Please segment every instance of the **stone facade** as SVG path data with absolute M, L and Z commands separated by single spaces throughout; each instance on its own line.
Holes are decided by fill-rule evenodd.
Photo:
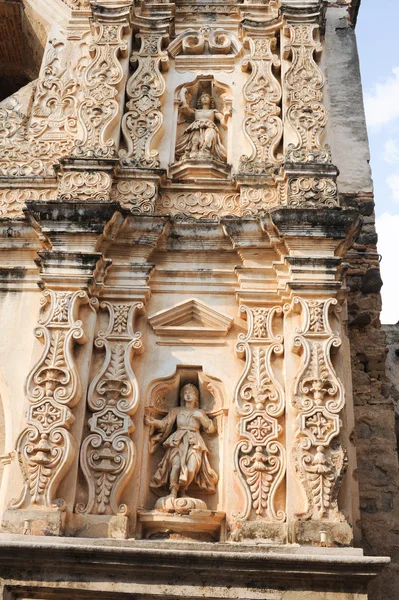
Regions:
M 130 594 L 150 600 L 157 597 L 374 600 L 396 598 L 397 497 L 398 467 L 391 388 L 385 379 L 385 338 L 379 324 L 380 286 L 368 149 L 354 31 L 357 3 L 295 0 L 133 3 L 129 0 L 61 0 L 47 38 L 39 77 L 0 104 L 1 325 L 5 342 L 1 347 L 0 391 L 2 407 L 0 572 L 3 598 L 119 598 Z

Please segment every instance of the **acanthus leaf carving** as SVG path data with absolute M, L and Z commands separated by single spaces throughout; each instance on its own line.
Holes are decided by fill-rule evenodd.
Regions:
M 132 54 L 131 63 L 135 66 L 135 70 L 128 81 L 126 91 L 128 98 L 126 106 L 127 110 L 122 119 L 122 132 L 127 148 L 120 150 L 119 155 L 124 165 L 145 168 L 159 168 L 159 152 L 150 146 L 155 135 L 162 127 L 163 119 L 161 98 L 165 91 L 165 82 L 161 72 L 162 67 L 166 69 L 168 65 L 167 52 L 161 49 L 163 41 L 167 39 L 166 33 L 153 33 L 141 33 L 137 35 L 141 42 L 140 50 Z
M 245 135 L 253 150 L 249 156 L 242 156 L 240 160 L 239 171 L 243 173 L 257 174 L 269 174 L 282 164 L 283 157 L 278 151 L 283 131 L 280 103 L 281 99 L 281 87 L 273 71 L 280 66 L 280 61 L 274 51 L 276 47 L 277 40 L 273 37 L 266 36 L 261 38 L 247 38 L 246 43 L 250 45 L 251 53 L 250 59 L 243 62 L 242 67 L 243 71 L 251 70 L 251 74 L 243 90 L 245 102 L 246 117 L 243 125 Z
M 285 521 L 285 511 L 276 505 L 276 492 L 285 476 L 285 451 L 278 439 L 282 431 L 279 419 L 284 413 L 285 406 L 283 389 L 274 374 L 272 363 L 273 357 L 283 354 L 283 338 L 273 332 L 273 322 L 277 316 L 282 314 L 282 308 L 255 308 L 242 306 L 240 311 L 246 313 L 248 322 L 248 331 L 246 335 L 240 334 L 236 350 L 239 356 L 246 358 L 246 365 L 235 392 L 235 406 L 239 421 L 239 440 L 236 446 L 234 457 L 235 468 L 243 485 L 246 498 L 244 510 L 237 514 L 239 520 L 248 520 L 253 512 L 257 517 L 272 521 Z
M 340 347 L 341 341 L 340 336 L 332 330 L 330 314 L 334 310 L 338 314 L 337 300 L 332 298 L 324 300 L 306 300 L 295 297 L 290 309 L 300 311 L 304 322 L 294 339 L 294 349 L 302 354 L 302 363 L 294 382 L 292 391 L 291 404 L 297 413 L 298 428 L 293 449 L 293 461 L 296 473 L 304 488 L 308 501 L 308 509 L 299 517 L 304 518 L 337 520 L 342 521 L 345 517 L 339 512 L 337 501 L 339 487 L 346 469 L 347 458 L 346 453 L 339 440 L 342 425 L 340 414 L 345 404 L 344 388 L 334 369 L 331 359 L 331 349 Z
M 136 303 L 131 305 L 102 302 L 100 308 L 108 312 L 109 318 L 107 329 L 99 331 L 94 344 L 96 348 L 105 352 L 103 365 L 90 384 L 88 395 L 88 405 L 92 415 L 88 421 L 90 432 L 81 445 L 80 464 L 88 486 L 88 498 L 86 503 L 76 504 L 76 512 L 96 514 L 127 514 L 127 506 L 119 503 L 121 494 L 133 471 L 136 457 L 134 444 L 129 434 L 134 430 L 132 418 L 138 404 L 138 386 L 131 364 L 134 354 L 143 352 L 140 332 L 135 334 L 133 327 L 135 316 L 143 312 L 143 303 Z
M 87 341 L 81 322 L 78 318 L 80 306 L 90 303 L 86 292 L 57 292 L 45 289 L 42 300 L 42 314 L 35 332 L 36 336 L 44 345 L 42 356 L 29 375 L 26 384 L 26 395 L 29 402 L 27 413 L 27 426 L 21 433 L 17 441 L 17 451 L 24 476 L 24 487 L 18 501 L 12 501 L 10 508 L 20 508 L 32 505 L 44 506 L 49 508 L 62 507 L 63 499 L 55 500 L 56 491 L 72 462 L 76 452 L 75 442 L 68 430 L 75 419 L 71 410 L 80 400 L 82 392 L 80 378 L 74 358 L 74 348 L 76 343 L 83 344 Z M 90 304 L 93 310 L 95 305 Z
M 321 139 L 327 122 L 327 112 L 323 102 L 324 75 L 315 60 L 315 54 L 322 52 L 322 45 L 315 39 L 319 34 L 319 26 L 315 24 L 294 24 L 286 27 L 290 38 L 286 43 L 284 51 L 287 56 L 291 56 L 291 64 L 285 76 L 285 82 L 288 103 L 287 118 L 297 137 L 297 143 L 288 145 L 286 156 L 287 161 L 293 163 L 305 163 L 310 162 L 331 163 L 331 154 L 329 146 L 323 146 Z

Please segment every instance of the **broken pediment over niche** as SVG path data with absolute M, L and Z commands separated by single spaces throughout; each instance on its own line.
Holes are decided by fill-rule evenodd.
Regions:
M 208 69 L 227 70 L 233 70 L 236 57 L 239 56 L 242 50 L 242 45 L 235 34 L 222 28 L 213 28 L 208 25 L 203 25 L 197 30 L 191 28 L 184 31 L 171 42 L 167 49 L 169 56 L 176 61 L 175 65 L 177 71 L 195 70 L 204 66 Z
M 148 321 L 155 333 L 159 336 L 173 338 L 195 338 L 226 337 L 233 323 L 233 318 L 227 316 L 205 304 L 195 299 L 190 299 L 148 317 Z

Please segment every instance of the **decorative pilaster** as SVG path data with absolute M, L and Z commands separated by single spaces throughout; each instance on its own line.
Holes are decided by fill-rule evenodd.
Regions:
M 85 344 L 87 340 L 79 315 L 81 306 L 88 304 L 92 311 L 96 311 L 96 302 L 90 302 L 86 292 L 57 292 L 50 290 L 44 290 L 42 302 L 42 314 L 34 334 L 44 346 L 42 356 L 29 375 L 26 384 L 26 394 L 29 404 L 27 411 L 27 425 L 18 438 L 16 448 L 24 479 L 24 485 L 20 499 L 11 504 L 12 508 L 24 508 L 34 506 L 65 509 L 65 502 L 62 498 L 56 499 L 57 489 L 71 465 L 76 453 L 76 443 L 69 430 L 75 419 L 72 409 L 80 400 L 82 395 L 82 385 L 75 358 L 75 346 Z
M 126 515 L 128 511 L 127 506 L 119 503 L 120 496 L 134 469 L 136 454 L 134 443 L 129 435 L 134 429 L 132 418 L 138 403 L 138 385 L 131 365 L 134 354 L 143 352 L 141 334 L 133 331 L 134 315 L 143 312 L 143 303 L 119 304 L 108 302 L 102 302 L 99 307 L 110 315 L 107 329 L 99 332 L 94 344 L 95 348 L 105 353 L 102 367 L 91 383 L 88 394 L 88 407 L 92 414 L 88 421 L 90 433 L 83 442 L 80 454 L 80 462 L 88 487 L 88 495 L 87 502 L 76 505 L 76 512 L 96 514 Z
M 117 154 L 115 137 L 113 129 L 120 110 L 119 94 L 125 74 L 119 59 L 127 54 L 129 46 L 127 41 L 124 37 L 125 32 L 130 30 L 130 20 L 131 2 L 127 1 L 119 3 L 118 7 L 103 5 L 102 2 L 92 4 L 92 25 L 94 40 L 90 47 L 91 61 L 84 72 L 85 97 L 78 107 L 78 124 L 79 130 L 78 137 L 72 149 L 72 156 L 79 158 L 98 158 L 103 159 L 116 158 Z
M 241 312 L 246 314 L 248 322 L 248 334 L 240 334 L 236 349 L 238 356 L 246 359 L 245 368 L 237 387 L 234 400 L 236 412 L 239 417 L 239 440 L 236 446 L 234 456 L 234 465 L 245 491 L 245 507 L 238 517 L 241 521 L 261 519 L 280 522 L 285 520 L 284 502 L 278 506 L 276 499 L 276 492 L 284 477 L 285 471 L 285 450 L 279 440 L 282 436 L 283 428 L 278 419 L 284 414 L 285 403 L 283 390 L 273 371 L 273 357 L 283 354 L 283 337 L 273 332 L 273 323 L 282 313 L 281 307 L 267 308 L 256 308 L 241 306 Z
M 168 39 L 168 27 L 165 26 L 159 30 L 144 30 L 136 36 L 141 42 L 140 50 L 132 55 L 131 62 L 135 69 L 127 84 L 126 92 L 129 99 L 126 105 L 127 111 L 123 116 L 122 125 L 123 135 L 127 148 L 120 151 L 123 166 L 154 169 L 159 167 L 159 152 L 151 147 L 152 140 L 162 126 L 163 118 L 161 98 L 165 91 L 165 82 L 160 70 L 168 68 L 169 60 L 166 50 L 161 49 L 163 45 Z

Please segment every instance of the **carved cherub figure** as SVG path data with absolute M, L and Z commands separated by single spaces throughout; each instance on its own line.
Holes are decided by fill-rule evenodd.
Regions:
M 200 489 L 209 493 L 215 492 L 218 476 L 210 466 L 207 447 L 201 435 L 201 430 L 211 434 L 216 432 L 215 425 L 204 410 L 199 408 L 199 390 L 194 384 L 187 384 L 181 389 L 180 396 L 181 406 L 172 409 L 164 419 L 158 420 L 149 415 L 145 415 L 145 422 L 150 428 L 151 441 L 150 446 L 151 454 L 162 444 L 166 451 L 162 460 L 159 464 L 156 472 L 151 481 L 150 486 L 155 491 L 161 488 L 169 488 L 171 496 L 167 496 L 173 501 L 176 497 L 185 498 L 187 490 L 192 482 L 196 483 Z
M 193 121 L 186 129 L 176 144 L 176 160 L 189 159 L 215 159 L 223 162 L 227 162 L 227 153 L 225 147 L 223 146 L 220 134 L 216 121 L 225 129 L 227 128 L 227 120 L 231 114 L 231 109 L 226 106 L 224 93 L 221 97 L 224 102 L 224 108 L 222 113 L 216 110 L 214 101 L 210 93 L 204 92 L 199 96 L 196 109 L 191 108 L 189 104 L 191 97 L 186 88 L 182 88 L 179 110 L 179 120 L 183 117 L 184 121 L 193 119 Z

